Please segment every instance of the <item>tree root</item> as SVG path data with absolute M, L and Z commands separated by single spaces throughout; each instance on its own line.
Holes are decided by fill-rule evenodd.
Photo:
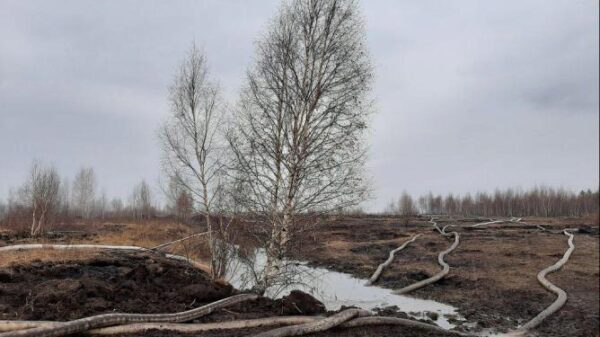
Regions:
M 378 266 L 376 270 L 369 280 L 366 283 L 367 286 L 372 285 L 378 279 L 384 268 L 388 266 L 393 260 L 395 253 L 402 250 L 403 249 L 409 244 L 417 239 L 420 235 L 421 234 L 417 234 L 410 239 L 406 241 L 399 247 L 391 251 L 390 251 L 388 259 L 384 262 Z
M 253 300 L 260 296 L 253 294 L 241 294 L 225 298 L 215 302 L 190 310 L 176 313 L 164 314 L 140 314 L 114 313 L 92 316 L 67 322 L 63 322 L 46 326 L 42 326 L 29 329 L 0 333 L 0 337 L 52 337 L 84 332 L 92 329 L 132 323 L 167 322 L 185 322 L 211 313 L 217 309 L 233 305 L 244 301 Z
M 445 230 L 450 226 L 446 226 L 442 229 L 439 228 L 435 222 L 432 220 L 429 222 L 433 223 L 435 229 L 442 235 L 447 237 L 450 236 L 454 236 L 454 243 L 447 249 L 441 252 L 438 256 L 438 263 L 442 266 L 443 270 L 431 277 L 421 281 L 417 282 L 393 292 L 395 294 L 405 294 L 423 287 L 430 284 L 437 282 L 448 274 L 450 270 L 450 266 L 444 261 L 444 256 L 450 253 L 459 245 L 460 241 L 460 237 L 458 233 L 454 232 L 446 233 Z
M 538 273 L 537 278 L 540 284 L 550 291 L 556 294 L 557 296 L 556 300 L 549 306 L 535 317 L 525 324 L 521 326 L 518 330 L 526 331 L 537 327 L 545 319 L 560 309 L 565 303 L 567 299 L 567 295 L 565 291 L 555 285 L 546 279 L 546 275 L 558 270 L 567 262 L 575 248 L 573 243 L 574 235 L 564 229 L 563 233 L 569 237 L 568 242 L 569 247 L 561 259 L 554 264 L 544 269 Z

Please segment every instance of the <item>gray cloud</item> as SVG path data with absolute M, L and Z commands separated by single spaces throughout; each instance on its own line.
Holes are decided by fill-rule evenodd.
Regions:
M 404 189 L 415 194 L 431 191 L 461 193 L 498 187 L 546 184 L 576 189 L 598 186 L 598 1 L 490 1 L 362 1 L 376 74 L 374 95 L 377 110 L 369 140 L 371 150 L 369 166 L 377 196 L 367 205 L 376 210 Z M 71 177 L 80 166 L 94 166 L 109 195 L 125 196 L 141 177 L 156 183 L 160 172 L 156 128 L 167 112 L 166 91 L 176 66 L 194 39 L 206 51 L 212 71 L 223 87 L 227 98 L 234 102 L 245 71 L 253 57 L 253 42 L 262 34 L 279 1 L 212 1 L 4 1 L 0 3 L 0 199 L 10 187 L 21 184 L 33 157 L 54 163 L 63 174 Z

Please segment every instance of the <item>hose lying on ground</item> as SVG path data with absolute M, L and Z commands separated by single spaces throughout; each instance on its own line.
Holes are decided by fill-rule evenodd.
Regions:
M 150 248 L 150 250 L 159 250 L 170 245 L 190 239 L 196 237 L 203 236 L 211 233 L 208 231 L 206 232 L 198 233 L 190 235 L 186 237 L 176 240 L 161 244 L 154 247 Z
M 156 253 L 167 258 L 186 262 L 200 269 L 207 271 L 209 267 L 192 259 L 183 256 L 171 254 L 166 254 L 160 253 L 155 250 L 137 246 L 100 245 L 88 244 L 73 244 L 69 245 L 59 244 L 20 244 L 18 245 L 4 246 L 0 248 L 0 252 L 41 249 L 60 250 L 116 250 L 140 252 L 145 252 Z
M 469 226 L 469 227 L 474 228 L 487 225 L 499 223 L 510 222 L 516 222 L 516 223 L 520 222 L 522 218 L 513 218 L 515 217 L 508 219 L 504 219 L 492 221 L 487 222 L 479 223 Z
M 523 225 L 527 225 L 534 226 L 537 228 L 542 231 L 547 231 L 549 230 L 539 224 L 532 224 L 521 222 L 520 223 L 521 218 L 520 218 L 515 221 L 510 221 L 508 222 L 518 223 Z
M 435 325 L 407 319 L 395 317 L 377 316 L 365 316 L 361 317 L 362 313 L 357 313 L 358 317 L 346 319 L 355 313 L 348 312 L 351 310 L 360 312 L 362 310 L 356 309 L 348 309 L 328 318 L 309 323 L 279 328 L 254 335 L 253 337 L 283 337 L 304 335 L 316 332 L 326 331 L 332 328 L 351 328 L 364 326 L 383 325 L 396 325 L 422 329 L 430 331 L 434 331 L 440 333 L 461 336 L 477 336 L 472 334 L 456 331 L 446 330 Z M 329 319 L 332 319 L 325 324 L 317 324 Z
M 312 322 L 302 324 L 283 327 L 256 334 L 252 337 L 281 337 L 296 336 L 319 332 L 324 331 L 357 317 L 370 315 L 369 312 L 362 309 L 347 309 L 326 318 Z
M 477 336 L 472 334 L 449 330 L 444 329 L 435 325 L 421 322 L 413 320 L 395 317 L 377 316 L 371 316 L 369 317 L 359 317 L 342 324 L 338 327 L 345 328 L 374 325 L 395 325 L 413 327 L 448 334 L 462 336 Z
M 564 229 L 563 233 L 569 237 L 568 242 L 569 247 L 561 259 L 554 264 L 544 269 L 538 273 L 537 278 L 540 284 L 550 291 L 556 294 L 557 296 L 556 300 L 549 306 L 535 317 L 518 329 L 524 331 L 532 329 L 538 326 L 542 321 L 561 308 L 565 303 L 567 299 L 567 295 L 565 291 L 555 285 L 546 279 L 546 275 L 560 269 L 569 259 L 575 247 L 573 243 L 574 235 Z
M 460 241 L 460 237 L 458 233 L 454 232 L 446 233 L 445 230 L 448 226 L 446 226 L 442 231 L 432 219 L 430 221 L 440 234 L 447 237 L 450 236 L 454 236 L 454 243 L 446 250 L 441 252 L 438 256 L 438 262 L 442 267 L 443 269 L 435 275 L 431 277 L 421 281 L 417 282 L 405 287 L 398 290 L 394 291 L 395 294 L 405 294 L 423 287 L 430 284 L 438 281 L 444 277 L 449 273 L 450 267 L 444 260 L 445 255 L 450 253 L 459 245 Z
M 384 262 L 378 266 L 376 270 L 369 280 L 366 283 L 367 286 L 371 285 L 378 279 L 384 268 L 388 266 L 393 260 L 395 253 L 402 250 L 403 249 L 409 244 L 417 239 L 420 235 L 421 234 L 417 234 L 410 239 L 406 241 L 399 247 L 391 251 L 390 251 L 388 259 Z
M 0 337 L 45 337 L 58 336 L 86 331 L 90 334 L 106 335 L 141 332 L 152 329 L 177 331 L 184 333 L 192 333 L 217 329 L 234 329 L 295 324 L 315 323 L 317 325 L 309 327 L 309 331 L 316 328 L 320 329 L 341 321 L 337 318 L 322 322 L 323 317 L 276 317 L 253 320 L 247 320 L 202 324 L 189 324 L 167 323 L 163 322 L 181 322 L 205 315 L 219 308 L 258 297 L 256 295 L 246 294 L 241 296 L 250 296 L 246 299 L 242 298 L 234 302 L 222 302 L 236 297 L 235 296 L 195 309 L 186 312 L 173 314 L 113 314 L 99 315 L 68 322 L 34 321 L 0 321 L 0 331 L 10 331 L 4 333 L 0 333 Z M 82 249 L 89 249 L 122 250 L 148 252 L 152 250 L 136 246 L 125 246 L 91 245 L 87 244 L 75 245 L 25 244 L 0 247 L 0 252 L 39 249 L 73 250 Z M 411 320 L 392 317 L 359 317 L 349 322 L 343 321 L 342 327 L 389 324 L 396 325 L 413 326 L 436 331 L 446 331 L 438 326 Z M 191 262 L 195 261 L 184 257 L 170 254 L 165 255 L 170 258 Z M 358 316 L 366 316 L 366 311 L 358 309 L 351 309 L 359 312 Z M 197 313 L 195 317 L 187 316 L 183 315 L 190 312 Z M 294 327 L 293 331 L 305 331 L 303 327 L 298 330 Z M 418 237 L 414 236 L 411 242 Z
M 324 318 L 320 316 L 283 316 L 281 317 L 272 317 L 208 323 L 137 323 L 93 329 L 85 332 L 86 334 L 95 335 L 137 334 L 146 332 L 150 330 L 169 331 L 186 334 L 190 334 L 209 331 L 220 330 L 230 330 L 251 328 L 281 326 L 303 324 L 317 321 Z M 394 325 L 418 328 L 443 333 L 447 333 L 462 336 L 471 336 L 468 334 L 456 331 L 446 330 L 435 325 L 409 319 L 395 317 L 379 316 L 370 316 L 368 317 L 359 317 L 343 323 L 337 326 L 341 328 L 350 328 L 363 326 L 380 325 Z M 34 328 L 35 327 L 49 327 L 61 324 L 61 322 L 45 321 L 0 321 L 0 331 L 10 331 Z
M 208 323 L 136 323 L 93 329 L 86 332 L 87 334 L 102 335 L 122 334 L 131 333 L 140 333 L 151 330 L 172 331 L 176 331 L 182 333 L 194 333 L 215 330 L 224 330 L 274 326 L 281 325 L 288 325 L 308 323 L 323 318 L 318 316 L 284 316 L 280 317 L 273 317 Z M 0 331 L 9 331 L 27 329 L 37 327 L 52 327 L 61 324 L 61 322 L 45 321 L 0 321 Z
M 215 302 L 193 309 L 181 312 L 165 314 L 143 314 L 121 313 L 113 313 L 97 315 L 44 327 L 44 326 L 29 329 L 0 333 L 0 337 L 52 337 L 78 333 L 97 328 L 133 323 L 152 322 L 184 322 L 192 320 L 199 317 L 207 315 L 218 309 L 233 305 L 245 301 L 257 299 L 260 296 L 253 294 L 241 294 L 225 298 Z

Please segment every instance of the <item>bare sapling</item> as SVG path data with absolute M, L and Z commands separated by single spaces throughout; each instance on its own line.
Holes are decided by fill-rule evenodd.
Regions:
M 83 168 L 79 170 L 75 177 L 73 184 L 72 198 L 76 210 L 82 218 L 89 219 L 92 215 L 97 186 L 96 175 L 92 167 L 88 168 Z
M 144 179 L 139 184 L 134 187 L 131 197 L 131 206 L 132 216 L 136 219 L 148 219 L 152 217 L 154 213 L 154 209 L 152 203 L 152 194 L 151 189 Z
M 191 217 L 193 210 L 193 199 L 191 193 L 186 189 L 174 178 L 170 176 L 168 185 L 163 189 L 166 199 L 167 205 L 167 209 L 170 214 L 174 214 L 177 219 L 180 223 L 186 223 Z
M 22 202 L 31 209 L 31 219 L 30 235 L 35 236 L 39 235 L 43 232 L 44 227 L 50 216 L 57 206 L 59 200 L 60 178 L 53 166 L 44 167 L 39 161 L 34 161 L 31 168 L 28 179 L 20 191 Z
M 197 211 L 204 215 L 207 228 L 210 232 L 209 243 L 211 258 L 212 278 L 219 278 L 225 274 L 218 259 L 222 254 L 218 236 L 214 234 L 213 217 L 213 208 L 217 191 L 221 188 L 220 179 L 223 174 L 225 151 L 222 129 L 225 121 L 224 114 L 224 106 L 218 85 L 210 78 L 205 56 L 193 45 L 181 64 L 169 92 L 171 112 L 161 129 L 159 134 L 162 145 L 164 171 L 172 183 L 176 184 L 192 198 Z

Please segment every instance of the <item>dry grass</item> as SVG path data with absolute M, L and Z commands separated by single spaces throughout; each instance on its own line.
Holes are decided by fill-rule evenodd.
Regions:
M 29 263 L 35 261 L 39 261 L 43 262 L 52 261 L 58 263 L 63 263 L 69 261 L 79 261 L 88 259 L 94 256 L 96 253 L 92 251 L 68 251 L 46 250 L 31 250 L 27 251 L 17 251 L 3 252 L 0 261 L 0 267 L 6 267 L 11 265 Z
M 142 246 L 140 247 L 151 248 L 165 242 L 171 241 L 193 234 L 193 231 L 188 227 L 180 224 L 168 222 L 149 222 L 147 223 L 128 223 L 116 226 L 110 224 L 104 227 L 92 241 L 92 242 L 100 244 L 129 245 Z
M 328 241 L 326 245 L 329 249 L 338 250 L 348 251 L 349 250 L 356 245 L 351 242 L 342 240 L 330 240 L 332 241 Z
M 194 234 L 194 230 L 187 226 L 173 222 L 161 220 L 152 220 L 150 221 L 118 224 L 110 223 L 96 223 L 92 225 L 87 224 L 82 228 L 74 228 L 81 230 L 90 229 L 91 236 L 83 237 L 61 238 L 59 242 L 56 238 L 38 238 L 21 241 L 18 243 L 35 243 L 86 244 L 117 245 L 137 246 L 148 248 L 152 248 L 166 242 L 173 241 Z M 88 259 L 98 253 L 93 251 L 44 250 L 27 250 L 1 253 L 0 267 L 34 261 L 53 261 L 62 262 Z M 202 265 L 203 269 L 208 270 L 208 251 L 206 243 L 206 237 L 198 237 L 178 243 L 163 249 L 164 252 L 180 255 L 196 260 Z

